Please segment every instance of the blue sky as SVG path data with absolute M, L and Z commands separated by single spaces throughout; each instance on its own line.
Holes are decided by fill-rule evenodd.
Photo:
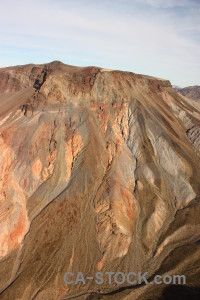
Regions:
M 0 67 L 30 63 L 44 63 L 56 60 L 60 60 L 67 64 L 83 66 L 92 65 L 115 69 L 126 70 L 138 73 L 169 79 L 171 83 L 179 86 L 200 85 L 200 0 L 100 0 L 25 0 L 9 0 L 0 2 Z

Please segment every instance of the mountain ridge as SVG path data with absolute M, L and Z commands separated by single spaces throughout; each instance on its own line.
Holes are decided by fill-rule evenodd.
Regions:
M 182 88 L 178 87 L 175 87 L 176 90 L 181 94 L 186 97 L 188 97 L 188 98 L 198 102 L 200 99 L 200 86 L 196 85 L 192 86 L 190 86 Z
M 199 288 L 199 283 L 196 279 L 200 273 L 199 256 L 200 223 L 199 218 L 200 206 L 199 202 L 200 130 L 200 108 L 174 90 L 168 80 L 163 80 L 133 73 L 94 67 L 76 67 L 65 65 L 58 61 L 43 65 L 29 65 L 0 70 L 0 167 L 1 171 L 0 190 L 0 220 L 3 229 L 0 234 L 0 296 L 1 300 L 14 299 L 89 299 L 147 299 L 151 296 L 158 299 L 164 295 L 165 285 L 140 285 L 132 286 L 125 283 L 120 287 L 114 283 L 110 284 L 106 281 L 100 286 L 90 282 L 83 285 L 66 285 L 63 278 L 66 272 L 83 273 L 85 277 L 93 275 L 98 271 L 147 272 L 149 280 L 156 274 L 186 274 L 188 287 Z

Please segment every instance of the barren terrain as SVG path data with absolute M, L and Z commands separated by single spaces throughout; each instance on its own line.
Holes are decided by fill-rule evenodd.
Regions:
M 0 248 L 0 300 L 112 299 L 179 299 L 177 295 L 192 295 L 199 300 L 200 274 L 200 178 L 199 174 L 200 162 L 200 106 L 175 91 L 168 80 L 163 80 L 131 73 L 92 67 L 81 68 L 65 65 L 60 62 L 54 62 L 44 65 L 29 65 L 0 69 Z M 182 287 L 159 285 L 118 285 L 114 282 L 110 285 L 106 281 L 101 286 L 87 280 L 86 284 L 68 285 L 63 281 L 65 272 L 83 273 L 85 277 L 94 275 L 98 271 L 127 272 L 148 272 L 149 280 L 156 274 L 184 274 L 187 279 L 187 285 Z

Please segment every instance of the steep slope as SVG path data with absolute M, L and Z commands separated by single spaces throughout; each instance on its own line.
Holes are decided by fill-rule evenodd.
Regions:
M 191 86 L 183 88 L 175 88 L 179 93 L 186 97 L 195 101 L 199 101 L 200 99 L 200 86 L 196 86 L 198 85 L 194 86 Z
M 93 299 L 157 299 L 166 293 L 164 285 L 138 285 L 132 286 L 126 282 L 120 286 L 113 282 L 109 284 L 107 279 L 102 285 L 91 282 L 68 285 L 63 281 L 65 272 L 83 273 L 85 277 L 94 276 L 96 272 L 148 272 L 149 280 L 156 274 L 186 274 L 188 288 L 199 287 L 200 260 L 200 204 L 199 200 L 200 180 L 199 176 L 200 124 L 200 107 L 176 92 L 168 81 L 135 74 L 92 67 L 81 68 L 65 65 L 59 62 L 43 65 L 31 65 L 0 69 L 0 167 L 1 171 L 0 186 L 0 299 L 4 300 L 13 299 Z

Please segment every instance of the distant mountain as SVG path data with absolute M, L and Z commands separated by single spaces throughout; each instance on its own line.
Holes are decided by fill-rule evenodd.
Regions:
M 186 97 L 196 101 L 200 101 L 200 86 L 196 86 L 198 85 L 194 86 L 191 86 L 183 88 L 177 87 L 178 86 L 173 86 L 174 88 L 175 89 L 181 94 Z

